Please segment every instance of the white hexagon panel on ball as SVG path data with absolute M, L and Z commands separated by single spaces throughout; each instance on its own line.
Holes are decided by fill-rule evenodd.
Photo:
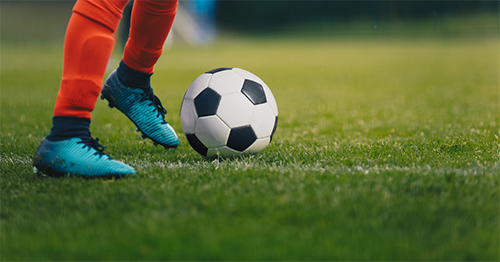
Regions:
M 254 106 L 247 97 L 240 92 L 232 94 L 223 96 L 222 97 L 217 111 L 217 115 L 231 128 L 250 124 L 253 114 L 254 110 Z
M 264 81 L 254 74 L 246 70 L 239 68 L 233 68 L 232 71 L 233 71 L 240 75 L 246 79 L 252 80 L 261 84 L 265 84 Z
M 196 124 L 195 133 L 196 137 L 208 148 L 220 147 L 225 145 L 230 132 L 230 128 L 218 117 L 214 115 L 215 116 L 211 116 L 203 117 L 199 118 Z
M 267 138 L 262 138 L 258 139 L 249 147 L 243 152 L 246 153 L 254 154 L 262 152 L 269 144 L 270 142 L 270 137 L 265 137 Z
M 260 138 L 269 137 L 272 133 L 276 121 L 276 117 L 272 109 L 268 103 L 255 106 L 254 110 L 254 114 L 252 118 L 251 125 L 257 137 Z
M 180 115 L 181 125 L 184 133 L 194 133 L 197 119 L 197 117 L 192 99 L 184 99 L 181 106 L 181 110 Z
M 225 70 L 213 74 L 208 86 L 214 90 L 222 96 L 230 94 L 239 92 L 245 80 L 242 76 L 231 70 Z

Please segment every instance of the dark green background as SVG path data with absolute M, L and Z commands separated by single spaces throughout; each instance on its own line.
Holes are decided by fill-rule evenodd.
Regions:
M 221 27 L 226 29 L 250 31 L 254 32 L 276 30 L 282 30 L 293 25 L 299 25 L 303 23 L 316 25 L 317 31 L 326 24 L 342 24 L 360 21 L 368 21 L 375 23 L 403 20 L 414 20 L 431 19 L 437 22 L 446 20 L 448 16 L 481 13 L 489 13 L 498 15 L 499 7 L 499 1 L 314 1 L 218 1 L 218 20 Z
M 326 24 L 336 24 L 355 21 L 371 21 L 375 23 L 391 21 L 427 19 L 432 18 L 437 19 L 449 16 L 480 13 L 491 13 L 500 15 L 500 1 L 496 0 L 306 0 L 254 0 L 248 1 L 218 0 L 217 15 L 217 21 L 221 27 L 227 29 L 251 31 L 266 31 L 286 28 L 305 23 L 320 26 Z M 0 2 L 40 2 L 44 3 L 57 2 L 73 3 L 77 0 L 0 0 Z M 183 2 L 188 0 L 179 0 Z

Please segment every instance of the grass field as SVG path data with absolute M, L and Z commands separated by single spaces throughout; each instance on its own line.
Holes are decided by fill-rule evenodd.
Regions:
M 50 131 L 52 112 L 62 70 L 62 45 L 19 46 L 4 44 L 1 48 L 1 241 L 0 260 L 19 260 L 85 260 L 385 260 L 500 260 L 499 239 L 499 135 L 499 41 L 497 37 L 481 37 L 387 39 L 383 38 L 352 39 L 225 39 L 210 47 L 194 48 L 179 46 L 167 50 L 157 65 L 152 85 L 168 111 L 167 119 L 177 131 L 181 139 L 180 148 L 167 151 L 143 140 L 126 117 L 99 99 L 93 114 L 91 130 L 107 148 L 108 154 L 135 167 L 138 175 L 117 180 L 87 180 L 76 177 L 58 179 L 39 177 L 32 173 L 32 156 L 41 139 Z M 180 104 L 185 90 L 200 73 L 222 66 L 241 67 L 259 75 L 272 89 L 279 107 L 279 124 L 273 143 L 259 155 L 224 161 L 207 161 L 192 150 L 182 134 L 179 117 Z

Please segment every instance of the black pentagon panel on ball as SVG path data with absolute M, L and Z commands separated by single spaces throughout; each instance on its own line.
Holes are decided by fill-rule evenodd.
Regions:
M 233 67 L 222 67 L 220 68 L 214 69 L 207 72 L 206 73 L 210 74 L 214 74 L 218 72 L 229 70 L 233 69 L 231 68 Z
M 195 97 L 194 102 L 195 107 L 198 117 L 208 116 L 217 114 L 216 113 L 221 99 L 221 97 L 217 92 L 212 89 L 208 87 Z
M 278 116 L 276 116 L 274 125 L 270 138 L 270 142 L 271 142 L 274 135 L 276 131 L 278 122 Z
M 255 105 L 261 104 L 267 102 L 266 96 L 263 88 L 260 84 L 254 81 L 246 79 L 242 87 L 241 92 Z
M 189 143 L 193 149 L 201 155 L 205 157 L 207 156 L 208 148 L 205 146 L 203 144 L 196 136 L 195 134 L 186 134 L 186 137 Z
M 250 125 L 239 127 L 231 129 L 228 139 L 227 144 L 228 147 L 241 152 L 245 150 L 254 143 L 257 139 L 257 137 L 255 133 Z

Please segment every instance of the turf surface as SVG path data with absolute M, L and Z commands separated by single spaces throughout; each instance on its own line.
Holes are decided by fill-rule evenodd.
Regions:
M 93 114 L 91 130 L 107 148 L 108 154 L 135 167 L 138 175 L 118 180 L 89 180 L 76 177 L 55 179 L 36 176 L 32 172 L 32 156 L 41 139 L 49 132 L 53 107 L 62 71 L 62 47 L 49 45 L 29 46 L 2 45 L 1 90 L 1 260 L 10 260 L 375 260 L 499 260 L 499 44 L 498 37 L 395 39 L 301 39 L 289 38 L 266 40 L 237 38 L 221 41 L 215 45 L 198 49 L 179 46 L 167 50 L 158 63 L 152 82 L 155 91 L 168 111 L 167 118 L 182 139 L 177 150 L 165 150 L 140 137 L 126 117 L 99 99 Z M 192 150 L 182 134 L 179 117 L 181 100 L 189 84 L 201 73 L 222 66 L 240 67 L 257 74 L 271 87 L 279 107 L 279 124 L 273 143 L 259 155 L 224 161 L 207 161 Z M 116 55 L 111 68 L 119 62 Z

